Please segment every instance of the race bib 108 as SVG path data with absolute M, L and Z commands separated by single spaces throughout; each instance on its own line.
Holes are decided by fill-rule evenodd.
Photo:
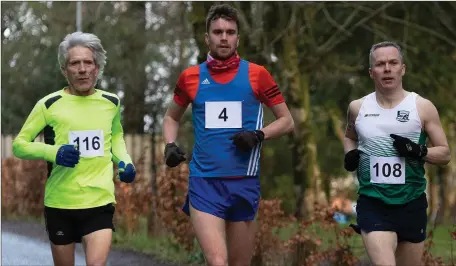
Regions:
M 80 152 L 80 157 L 95 157 L 104 156 L 104 136 L 102 130 L 86 130 L 82 131 L 69 131 L 69 144 L 77 145 L 77 148 Z
M 380 157 L 370 156 L 370 171 L 371 183 L 386 184 L 405 184 L 405 157 Z
M 238 101 L 215 101 L 211 102 L 205 102 L 205 128 L 242 128 L 242 102 Z

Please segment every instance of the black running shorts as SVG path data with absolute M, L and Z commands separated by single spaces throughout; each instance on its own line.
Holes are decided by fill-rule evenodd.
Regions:
M 98 230 L 110 228 L 114 231 L 113 218 L 115 210 L 114 204 L 110 203 L 103 206 L 85 209 L 63 209 L 47 207 L 44 208 L 44 213 L 47 233 L 51 242 L 55 245 L 67 245 L 75 242 L 79 244 L 82 240 L 82 237 Z
M 358 199 L 356 208 L 357 214 L 357 222 L 361 230 L 367 233 L 374 231 L 392 231 L 397 233 L 398 238 L 398 242 L 405 241 L 415 243 L 420 243 L 426 239 L 427 213 L 428 204 L 425 192 L 421 196 L 405 204 L 399 205 L 394 205 L 386 204 L 381 200 L 360 195 Z

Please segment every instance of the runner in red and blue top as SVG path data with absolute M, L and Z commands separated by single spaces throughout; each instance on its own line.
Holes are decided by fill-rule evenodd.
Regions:
M 180 75 L 174 93 L 174 100 L 165 115 L 163 128 L 166 145 L 165 152 L 166 164 L 170 167 L 175 167 L 186 159 L 184 153 L 175 143 L 180 121 L 187 107 L 191 103 L 195 142 L 189 167 L 189 188 L 186 202 L 183 208 L 184 212 L 190 216 L 197 238 L 209 265 L 249 265 L 252 256 L 255 231 L 253 221 L 257 212 L 260 198 L 259 164 L 261 147 L 264 140 L 281 136 L 293 130 L 293 120 L 279 88 L 270 73 L 263 67 L 240 58 L 236 51 L 239 42 L 237 10 L 226 4 L 212 6 L 206 21 L 206 42 L 210 51 L 206 62 L 188 68 Z M 277 119 L 264 128 L 262 103 L 270 108 Z

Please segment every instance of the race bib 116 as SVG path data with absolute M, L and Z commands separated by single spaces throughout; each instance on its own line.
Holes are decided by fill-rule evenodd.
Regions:
M 69 144 L 77 145 L 77 148 L 80 152 L 80 157 L 93 157 L 104 156 L 104 136 L 102 130 L 86 130 L 82 131 L 69 131 Z

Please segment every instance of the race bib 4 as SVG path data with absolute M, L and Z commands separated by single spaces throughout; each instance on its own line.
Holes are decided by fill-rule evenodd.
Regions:
M 69 131 L 69 144 L 73 144 L 77 146 L 77 148 L 80 152 L 80 157 L 95 157 L 104 156 L 104 136 L 102 130 L 86 130 L 82 131 Z
M 370 156 L 370 171 L 371 183 L 384 184 L 405 184 L 405 157 L 382 157 Z
M 242 128 L 242 101 L 213 101 L 211 102 L 205 102 L 205 128 Z

